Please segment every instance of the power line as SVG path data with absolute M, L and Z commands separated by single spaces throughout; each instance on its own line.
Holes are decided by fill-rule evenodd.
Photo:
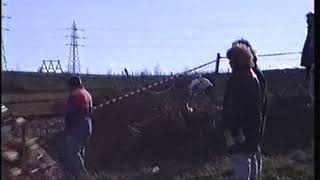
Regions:
M 287 59 L 259 59 L 259 61 L 271 61 L 269 60 L 276 61 L 299 61 L 299 59 L 297 58 L 289 58 Z
M 259 57 L 269 57 L 280 56 L 289 55 L 296 54 L 300 54 L 303 52 L 284 52 L 282 53 L 276 53 L 264 54 L 256 55 Z M 227 57 L 220 57 L 223 59 L 227 59 Z
M 300 54 L 303 52 L 283 52 L 285 53 L 280 53 L 266 54 L 258 55 L 258 57 L 262 57 L 275 56 L 292 55 L 290 54 Z
M 73 21 L 71 28 L 67 28 L 67 30 L 71 30 L 71 35 L 65 37 L 70 37 L 70 43 L 66 44 L 66 45 L 70 46 L 69 56 L 68 67 L 68 72 L 74 74 L 80 74 L 81 72 L 81 67 L 79 58 L 79 54 L 78 47 L 82 47 L 85 45 L 82 45 L 78 44 L 78 39 L 85 39 L 85 37 L 80 37 L 77 35 L 77 31 L 84 31 L 84 29 L 78 28 L 77 27 L 75 21 Z

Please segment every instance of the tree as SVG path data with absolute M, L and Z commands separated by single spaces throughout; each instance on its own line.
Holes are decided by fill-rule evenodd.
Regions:
M 37 70 L 37 72 L 42 73 L 43 73 L 43 68 L 41 67 L 40 66 Z
M 146 69 L 144 70 L 141 72 L 140 71 L 140 76 L 146 76 L 150 75 L 150 72 Z
M 20 66 L 18 62 L 16 65 L 16 71 L 20 71 Z
M 157 63 L 154 68 L 154 75 L 158 76 L 162 74 L 160 67 L 161 66 Z
M 107 70 L 107 75 L 112 75 L 112 70 L 110 69 Z

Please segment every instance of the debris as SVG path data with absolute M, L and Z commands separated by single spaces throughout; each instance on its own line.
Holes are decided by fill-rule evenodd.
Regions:
M 10 171 L 11 175 L 14 176 L 18 176 L 22 174 L 22 169 L 17 167 L 13 167 L 15 168 L 11 168 Z
M 160 169 L 158 166 L 154 166 L 152 169 L 152 173 L 155 174 L 159 173 Z
M 16 119 L 16 122 L 18 126 L 21 126 L 25 124 L 26 123 L 26 119 L 25 119 L 21 117 L 20 117 Z
M 8 151 L 4 151 L 2 154 L 2 157 L 6 160 L 10 162 L 13 162 L 19 159 L 19 153 L 17 151 L 11 150 L 6 150 Z

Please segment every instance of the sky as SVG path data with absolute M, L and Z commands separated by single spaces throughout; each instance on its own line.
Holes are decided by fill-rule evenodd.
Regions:
M 120 73 L 125 67 L 131 72 L 153 71 L 155 66 L 159 66 L 161 71 L 166 73 L 173 72 L 179 72 L 205 63 L 216 58 L 217 52 L 224 56 L 233 41 L 239 38 L 246 38 L 251 42 L 258 54 L 263 54 L 283 52 L 301 52 L 306 36 L 306 27 L 305 16 L 313 7 L 312 1 L 306 0 L 270 0 L 266 1 L 248 0 L 237 1 L 233 0 L 108 0 L 56 0 L 52 1 L 36 0 L 7 0 L 2 12 L 13 18 L 3 20 L 3 26 L 11 30 L 4 32 L 5 53 L 9 70 L 35 71 L 41 66 L 42 60 L 59 59 L 65 71 L 69 57 L 69 47 L 64 44 L 70 43 L 70 37 L 64 37 L 71 34 L 70 28 L 73 22 L 86 31 L 79 31 L 78 35 L 85 38 L 78 41 L 85 46 L 79 48 L 79 58 L 81 65 L 81 72 L 86 73 L 103 74 L 109 72 Z M 291 56 L 260 58 L 259 65 L 263 69 L 299 67 L 300 55 L 289 55 Z M 221 64 L 221 70 L 228 70 L 228 63 L 225 59 Z M 214 65 L 202 69 L 203 71 L 214 70 Z

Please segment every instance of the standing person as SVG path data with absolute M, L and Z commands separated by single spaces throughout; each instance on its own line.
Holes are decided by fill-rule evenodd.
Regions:
M 193 79 L 188 87 L 189 93 L 189 98 L 186 104 L 187 109 L 190 113 L 191 118 L 187 121 L 187 125 L 190 129 L 191 140 L 192 144 L 191 144 L 193 152 L 196 154 L 201 155 L 201 157 L 196 156 L 192 153 L 191 157 L 194 157 L 194 163 L 202 163 L 206 159 L 210 152 L 208 148 L 209 144 L 207 140 L 210 127 L 213 124 L 211 119 L 210 110 L 212 99 L 210 99 L 214 85 L 211 81 L 204 77 L 202 77 L 200 73 L 196 73 Z
M 262 108 L 262 98 L 260 90 L 260 85 L 257 76 L 253 70 L 254 67 L 253 56 L 247 46 L 239 43 L 234 45 L 228 50 L 227 55 L 232 71 L 230 79 L 228 80 L 224 96 L 223 109 L 223 125 L 226 142 L 230 156 L 232 166 L 234 173 L 231 179 L 236 180 L 244 179 L 245 180 L 254 180 L 258 178 L 258 172 L 256 156 L 258 150 L 260 131 L 262 120 L 261 110 Z
M 308 32 L 307 30 L 307 35 L 303 48 L 301 57 L 301 61 L 300 65 L 305 67 L 306 69 L 306 74 L 305 85 L 307 89 L 309 85 L 310 75 L 310 70 L 312 65 L 314 61 L 314 14 L 310 12 L 306 15 L 307 21 L 307 25 Z
M 65 121 L 65 131 L 66 135 L 65 152 L 65 158 L 64 163 L 65 167 L 68 172 L 74 179 L 78 179 L 82 175 L 86 173 L 86 170 L 84 166 L 84 149 L 87 141 L 92 132 L 92 124 L 91 120 L 92 106 L 92 98 L 90 94 L 84 87 L 81 80 L 79 76 L 75 76 L 70 78 L 68 84 L 70 91 L 69 97 L 67 101 L 67 105 Z
M 258 59 L 255 51 L 251 44 L 248 40 L 242 38 L 238 40 L 237 40 L 232 43 L 232 46 L 234 46 L 238 44 L 243 44 L 248 47 L 250 51 L 253 56 L 254 67 L 252 68 L 254 72 L 257 76 L 260 85 L 260 89 L 262 97 L 262 121 L 260 129 L 260 139 L 258 149 L 258 153 L 256 154 L 258 169 L 258 177 L 261 178 L 262 166 L 262 143 L 265 130 L 266 121 L 267 101 L 267 84 L 263 73 L 260 69 L 257 64 L 257 59 Z

